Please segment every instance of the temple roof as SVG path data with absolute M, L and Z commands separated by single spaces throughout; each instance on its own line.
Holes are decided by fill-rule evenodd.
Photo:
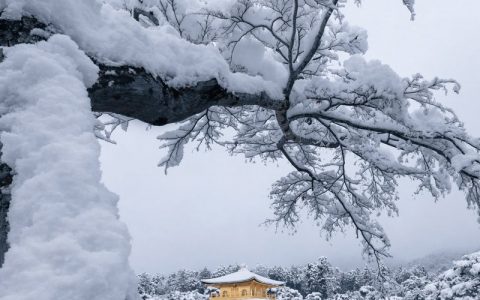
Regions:
M 252 280 L 255 280 L 261 283 L 271 285 L 277 286 L 286 284 L 285 282 L 273 280 L 259 275 L 249 271 L 245 268 L 242 268 L 238 271 L 230 274 L 215 278 L 207 279 L 202 279 L 201 282 L 208 284 L 214 284 L 235 283 L 244 282 Z

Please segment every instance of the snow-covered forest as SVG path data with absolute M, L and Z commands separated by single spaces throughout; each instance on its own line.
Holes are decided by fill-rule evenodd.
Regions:
M 388 267 L 382 265 L 383 273 L 380 277 L 377 268 L 368 266 L 347 271 L 342 271 L 329 263 L 327 258 L 322 257 L 315 261 L 304 265 L 285 267 L 270 267 L 259 265 L 251 269 L 255 273 L 276 280 L 286 282 L 285 286 L 274 290 L 277 300 L 349 300 L 375 300 L 379 299 L 414 300 L 458 299 L 471 300 L 480 299 L 480 251 L 462 257 L 450 263 L 449 269 L 426 268 L 420 260 L 416 265 Z M 142 273 L 138 275 L 139 281 L 138 290 L 143 299 L 194 300 L 207 300 L 211 291 L 199 280 L 204 279 L 218 277 L 238 271 L 241 266 L 235 264 L 216 268 L 212 270 L 205 268 L 199 271 L 181 270 L 167 275 Z M 435 261 L 442 262 L 438 257 L 428 257 L 428 262 Z
M 456 189 L 463 191 L 466 207 L 480 212 L 480 140 L 466 130 L 457 114 L 437 99 L 438 93 L 460 93 L 461 85 L 453 78 L 425 77 L 419 73 L 401 77 L 385 62 L 367 59 L 368 33 L 348 20 L 343 10 L 348 5 L 363 5 L 361 0 L 12 0 L 0 0 L 0 135 L 1 149 L 0 186 L 0 300 L 87 299 L 111 300 L 138 299 L 137 279 L 129 263 L 131 236 L 119 216 L 117 195 L 102 182 L 99 139 L 114 144 L 112 133 L 119 128 L 128 130 L 129 121 L 138 120 L 153 126 L 176 125 L 158 138 L 166 154 L 159 164 L 166 172 L 181 163 L 187 143 L 204 150 L 218 144 L 231 154 L 272 165 L 281 160 L 288 163 L 290 169 L 272 184 L 270 196 L 274 216 L 266 222 L 280 228 L 295 228 L 305 214 L 310 215 L 326 238 L 348 229 L 354 231 L 365 256 L 373 261 L 383 282 L 377 284 L 367 275 L 365 281 L 356 281 L 362 270 L 345 273 L 337 271 L 324 260 L 299 268 L 299 273 L 288 279 L 294 290 L 277 291 L 279 299 L 305 297 L 309 300 L 332 297 L 370 297 L 386 291 L 400 297 L 410 297 L 408 293 L 425 293 L 431 298 L 478 297 L 479 254 L 466 255 L 453 269 L 435 277 L 419 270 L 393 271 L 384 268 L 382 260 L 390 256 L 391 241 L 377 218 L 381 215 L 398 216 L 398 180 L 407 178 L 422 192 L 429 193 L 436 200 Z M 391 1 L 410 15 L 405 22 L 415 19 L 415 0 Z M 271 276 L 286 276 L 290 271 L 276 273 Z

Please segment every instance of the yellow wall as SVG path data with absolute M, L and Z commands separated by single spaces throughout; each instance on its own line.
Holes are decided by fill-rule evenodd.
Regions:
M 252 281 L 247 282 L 232 284 L 209 284 L 209 286 L 214 287 L 220 290 L 220 295 L 215 297 L 213 295 L 209 298 L 212 300 L 235 299 L 258 298 L 270 299 L 274 299 L 273 295 L 267 297 L 267 290 L 275 286 L 260 283 L 254 280 L 250 280 Z

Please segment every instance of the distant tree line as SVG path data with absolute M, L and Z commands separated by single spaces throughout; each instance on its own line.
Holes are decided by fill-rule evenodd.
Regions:
M 466 256 L 455 262 L 453 268 L 439 274 L 430 272 L 421 265 L 405 267 L 392 267 L 380 266 L 380 270 L 367 266 L 346 272 L 332 266 L 324 256 L 313 262 L 300 266 L 282 267 L 278 266 L 270 267 L 259 265 L 251 270 L 256 273 L 272 279 L 286 282 L 286 286 L 273 290 L 279 300 L 375 300 L 379 299 L 428 300 L 439 300 L 460 299 L 469 300 L 480 299 L 480 251 Z M 201 279 L 218 277 L 235 272 L 240 269 L 240 265 L 221 266 L 212 271 L 207 268 L 198 271 L 182 270 L 166 275 L 152 275 L 145 273 L 139 274 L 139 291 L 144 299 L 189 300 L 204 300 L 208 298 L 209 292 L 201 282 Z

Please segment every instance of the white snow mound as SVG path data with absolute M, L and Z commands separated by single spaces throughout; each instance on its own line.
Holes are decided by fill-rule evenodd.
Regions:
M 8 217 L 10 224 L 9 242 L 11 247 L 7 253 L 4 266 L 0 270 L 0 300 L 86 300 L 125 300 L 127 295 L 133 295 L 134 275 L 128 264 L 130 249 L 130 238 L 125 225 L 119 221 L 117 206 L 117 196 L 106 189 L 102 183 L 99 159 L 100 147 L 93 133 L 94 122 L 86 89 L 96 81 L 98 69 L 68 36 L 54 35 L 48 41 L 32 45 L 24 44 L 4 49 L 6 58 L 0 65 L 0 138 L 3 145 L 3 161 L 13 167 L 16 173 L 12 187 L 12 202 Z
M 68 35 L 86 52 L 102 62 L 113 65 L 125 65 L 142 67 L 152 74 L 160 76 L 170 85 L 176 87 L 193 85 L 200 81 L 208 80 L 215 78 L 223 87 L 232 92 L 240 92 L 257 93 L 266 92 L 271 98 L 282 98 L 282 90 L 279 84 L 272 81 L 265 80 L 260 76 L 252 76 L 242 73 L 232 73 L 228 64 L 214 45 L 196 45 L 183 39 L 168 26 L 150 27 L 146 28 L 132 18 L 126 10 L 117 8 L 104 0 L 44 0 L 40 1 L 22 0 L 0 0 L 0 9 L 5 8 L 1 18 L 16 19 L 26 15 L 32 15 L 46 24 L 52 24 L 64 33 Z

